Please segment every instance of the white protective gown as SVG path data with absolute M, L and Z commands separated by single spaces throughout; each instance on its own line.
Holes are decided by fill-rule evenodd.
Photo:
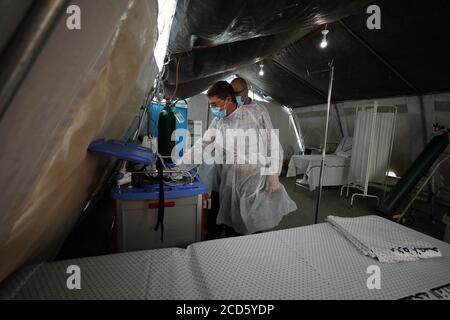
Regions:
M 265 189 L 267 175 L 261 174 L 262 163 L 246 164 L 226 164 L 205 166 L 210 168 L 208 176 L 202 176 L 205 181 L 210 181 L 210 189 L 219 192 L 220 202 L 220 208 L 216 222 L 218 225 L 223 224 L 233 228 L 237 232 L 241 234 L 248 234 L 271 229 L 278 225 L 283 216 L 297 209 L 295 202 L 289 197 L 284 187 L 281 183 L 276 191 L 269 193 Z M 231 149 L 226 145 L 226 129 L 272 129 L 270 118 L 266 110 L 259 105 L 251 104 L 237 109 L 227 117 L 222 119 L 215 118 L 208 130 L 217 130 L 225 139 L 212 139 L 207 142 L 205 138 L 201 143 L 203 150 L 207 149 L 223 153 L 223 161 L 226 162 L 226 148 Z M 270 161 L 279 161 L 277 172 L 273 172 L 274 175 L 280 175 L 283 151 L 277 139 L 279 154 L 272 154 L 270 147 L 270 135 L 264 135 L 264 133 L 257 130 L 260 141 L 264 143 L 259 147 L 257 153 L 270 156 Z M 250 155 L 254 150 L 247 146 L 245 156 L 249 159 Z M 183 158 L 190 157 L 194 147 Z M 234 144 L 234 154 L 237 154 L 237 144 Z M 198 149 L 199 141 L 195 145 Z M 265 144 L 269 150 L 265 151 Z M 204 138 L 209 133 L 205 132 Z M 243 139 L 239 136 L 236 140 Z

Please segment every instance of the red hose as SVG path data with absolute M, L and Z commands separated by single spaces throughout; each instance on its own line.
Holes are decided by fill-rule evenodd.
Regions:
M 176 73 L 176 84 L 175 89 L 170 99 L 170 100 L 174 100 L 173 99 L 175 96 L 177 92 L 179 83 L 179 69 L 181 58 L 181 56 L 179 56 L 177 64 Z

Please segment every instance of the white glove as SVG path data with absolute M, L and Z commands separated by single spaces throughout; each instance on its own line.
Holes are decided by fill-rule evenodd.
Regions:
M 270 193 L 271 193 L 279 189 L 280 185 L 278 176 L 274 175 L 270 175 L 272 176 L 267 176 L 266 181 L 265 190 Z

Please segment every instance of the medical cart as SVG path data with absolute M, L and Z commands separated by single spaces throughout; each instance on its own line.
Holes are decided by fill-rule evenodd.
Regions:
M 115 238 L 116 252 L 122 252 L 171 247 L 185 247 L 194 242 L 201 241 L 204 237 L 206 223 L 203 218 L 203 197 L 208 191 L 207 186 L 202 182 L 197 173 L 184 172 L 190 179 L 179 179 L 175 180 L 170 178 L 179 175 L 180 171 L 175 166 L 171 167 L 167 164 L 164 170 L 165 179 L 163 184 L 155 182 L 155 178 L 146 179 L 152 171 L 151 167 L 156 163 L 156 157 L 152 150 L 140 145 L 123 141 L 98 139 L 92 142 L 88 149 L 92 154 L 111 157 L 125 161 L 121 169 L 116 175 L 117 185 L 113 187 L 111 195 L 116 207 L 114 228 L 116 237 Z M 164 228 L 156 228 L 160 206 L 161 193 L 164 199 L 162 221 Z M 125 169 L 127 163 L 136 166 L 145 166 L 140 170 L 131 173 Z
M 192 243 L 202 241 L 205 228 L 203 216 L 203 194 L 207 194 L 207 188 L 197 176 L 193 185 L 173 186 L 165 186 L 164 217 L 164 236 L 162 241 L 160 230 L 155 231 L 159 204 L 159 185 L 148 185 L 141 189 L 115 188 L 111 194 L 116 203 L 116 235 L 117 251 L 122 252 L 169 247 L 185 247 Z

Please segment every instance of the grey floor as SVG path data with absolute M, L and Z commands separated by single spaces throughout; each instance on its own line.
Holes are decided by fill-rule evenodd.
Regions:
M 324 219 L 329 215 L 334 215 L 344 217 L 354 217 L 374 214 L 379 215 L 377 212 L 377 201 L 373 198 L 367 198 L 355 197 L 353 209 L 350 205 L 350 199 L 340 198 L 340 187 L 327 187 L 323 189 L 321 203 L 318 218 L 318 223 L 324 222 Z M 298 210 L 285 216 L 278 226 L 273 230 L 278 230 L 309 225 L 314 224 L 317 194 L 317 191 L 310 191 L 300 187 L 295 187 L 295 178 L 281 178 L 281 182 L 285 187 L 289 195 L 297 204 Z M 446 212 L 450 212 L 449 208 L 437 206 L 435 212 L 435 216 L 433 220 L 427 209 L 427 204 L 417 202 L 414 206 L 422 211 L 416 210 L 413 213 L 414 221 L 409 227 L 438 239 L 443 239 L 445 225 L 439 219 Z

